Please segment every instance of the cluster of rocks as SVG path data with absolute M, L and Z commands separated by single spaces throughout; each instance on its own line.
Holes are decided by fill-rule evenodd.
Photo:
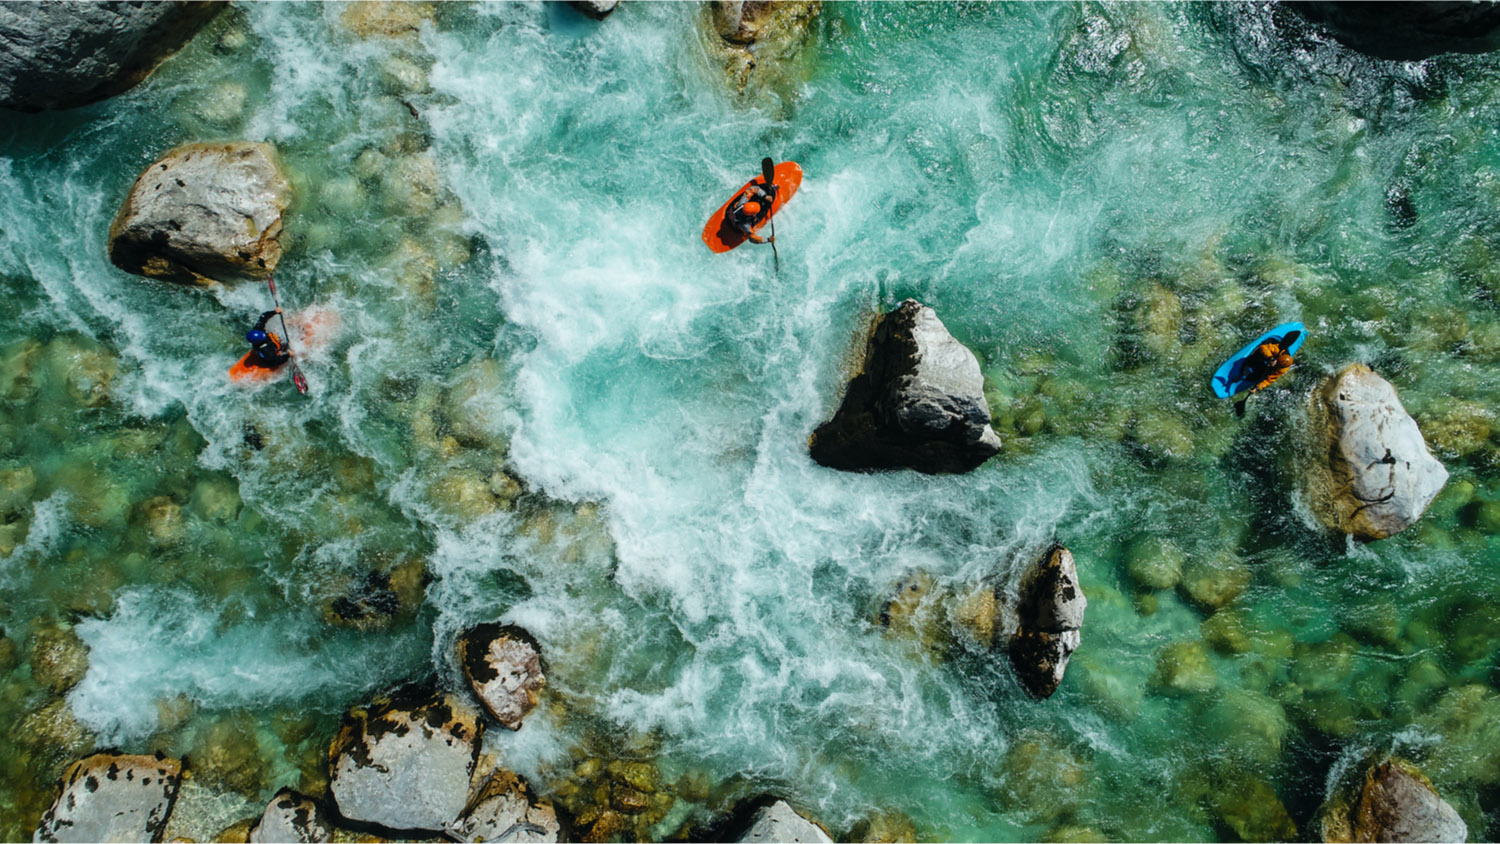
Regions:
M 559 841 L 564 828 L 551 801 L 536 794 L 527 782 L 482 750 L 487 717 L 460 695 L 422 686 L 409 686 L 349 711 L 329 748 L 326 800 L 283 787 L 256 818 L 245 818 L 215 836 L 215 840 L 265 842 L 350 840 L 351 835 L 368 834 L 407 840 L 442 837 L 457 841 Z M 37 841 L 162 841 L 184 782 L 185 762 L 163 756 L 133 756 L 107 752 L 83 758 L 69 767 L 35 834 Z M 486 623 L 464 632 L 457 645 L 459 663 L 485 714 L 510 730 L 520 729 L 546 684 L 538 644 L 524 629 Z M 649 762 L 586 760 L 578 776 L 585 787 L 560 788 L 560 794 L 578 808 L 572 823 L 590 840 L 608 840 L 624 832 L 646 841 L 653 825 L 662 822 L 676 801 Z M 831 841 L 826 832 L 780 801 L 763 807 L 745 833 L 744 841 Z M 200 776 L 213 776 L 211 760 L 194 757 L 190 767 Z M 235 790 L 253 792 L 262 787 L 258 781 L 234 784 Z
M 765 92 L 789 100 L 807 73 L 813 29 L 823 6 L 820 0 L 710 0 L 704 12 L 703 42 L 707 52 L 723 70 L 729 91 L 751 99 Z

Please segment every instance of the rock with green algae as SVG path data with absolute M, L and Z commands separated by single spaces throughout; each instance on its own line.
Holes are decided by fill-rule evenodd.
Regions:
M 911 842 L 920 840 L 915 824 L 909 816 L 897 810 L 887 809 L 872 814 L 857 821 L 851 828 L 849 834 L 845 840 L 867 844 L 894 844 L 898 842 Z
M 30 465 L 20 465 L 0 469 L 0 517 L 7 515 L 20 513 L 30 509 L 36 486 L 36 474 Z
M 505 376 L 501 363 L 493 358 L 485 357 L 473 360 L 456 371 L 451 378 L 442 398 L 441 411 L 448 428 L 464 445 L 480 448 L 503 448 L 506 442 L 504 434 L 498 423 L 502 415 L 506 391 Z
M 656 764 L 642 760 L 589 757 L 576 764 L 570 776 L 554 789 L 554 794 L 562 807 L 572 816 L 574 829 L 586 841 L 608 841 L 627 834 L 637 840 L 653 840 L 661 836 L 652 834 L 652 829 L 667 818 L 677 800 L 671 789 L 665 785 Z
M 1236 600 L 1249 586 L 1251 579 L 1250 569 L 1232 552 L 1224 551 L 1207 560 L 1195 558 L 1185 565 L 1179 585 L 1184 595 L 1201 608 L 1211 611 L 1217 610 Z
M 243 503 L 236 483 L 230 477 L 210 476 L 199 481 L 194 485 L 191 495 L 190 507 L 193 513 L 205 521 L 228 523 L 235 521 L 238 517 Z
M 265 769 L 254 721 L 246 715 L 236 715 L 218 719 L 196 734 L 187 753 L 195 779 L 209 787 L 223 789 L 247 796 L 258 796 L 267 784 L 266 779 L 270 772 Z
M 1468 839 L 1468 828 L 1456 810 L 1440 797 L 1430 780 L 1413 764 L 1405 760 L 1390 758 L 1369 766 L 1361 780 L 1344 783 L 1322 807 L 1318 821 L 1322 841 L 1330 842 L 1407 841 L 1462 842 Z
M 1180 414 L 1168 410 L 1148 407 L 1135 412 L 1133 422 L 1128 432 L 1131 441 L 1139 447 L 1146 457 L 1152 460 L 1182 460 L 1193 456 L 1196 447 L 1191 430 Z
M 1169 589 L 1177 585 L 1181 577 L 1185 556 L 1178 546 L 1169 540 L 1157 537 L 1145 537 L 1132 542 L 1126 552 L 1126 568 L 1133 580 L 1142 587 L 1150 589 Z
M 433 19 L 436 13 L 436 4 L 429 2 L 405 2 L 401 0 L 367 0 L 369 1 L 349 4 L 340 16 L 340 22 L 344 28 L 359 38 L 398 38 L 414 40 L 420 34 L 422 27 Z
M 1074 675 L 1087 700 L 1115 720 L 1131 720 L 1139 713 L 1144 696 L 1144 686 L 1139 675 L 1133 671 L 1130 666 L 1099 652 L 1086 651 L 1076 656 L 1074 664 Z
M 1013 813 L 1028 823 L 1045 823 L 1060 817 L 1084 802 L 1087 773 L 1085 765 L 1071 748 L 1052 734 L 1037 730 L 1027 730 L 1012 741 L 1001 762 L 999 804 L 1008 813 Z
M 892 587 L 880 607 L 877 618 L 879 625 L 890 635 L 913 641 L 926 653 L 941 654 L 949 644 L 949 630 L 942 612 L 942 607 L 946 594 L 931 574 L 924 570 L 915 570 L 908 573 Z
M 182 513 L 182 507 L 169 496 L 156 496 L 143 502 L 140 507 L 141 518 L 144 523 L 147 536 L 153 545 L 160 547 L 168 547 L 180 543 L 186 536 L 187 526 Z
M 492 490 L 486 478 L 476 470 L 459 468 L 445 473 L 430 487 L 430 493 L 435 503 L 446 513 L 463 521 L 473 521 L 500 511 L 501 503 Z
M 1440 736 L 1442 740 L 1431 745 L 1427 754 L 1426 769 L 1432 771 L 1443 781 L 1467 780 L 1487 785 L 1500 784 L 1500 695 L 1487 686 L 1472 684 L 1449 690 L 1429 709 L 1416 720 L 1416 726 L 1429 734 Z
M 1493 430 L 1494 412 L 1477 401 L 1437 401 L 1425 408 L 1420 419 L 1420 428 L 1425 439 L 1434 451 L 1448 459 L 1469 459 L 1481 450 L 1491 448 L 1490 439 Z
M 32 638 L 30 660 L 32 676 L 37 683 L 58 693 L 64 693 L 83 679 L 88 669 L 88 649 L 69 624 L 49 624 L 37 628 Z
M 1158 651 L 1155 671 L 1150 679 L 1152 687 L 1168 695 L 1183 695 L 1202 694 L 1213 690 L 1218 684 L 1218 677 L 1207 649 L 1200 640 L 1169 643 Z
M 94 341 L 86 337 L 65 335 L 53 339 L 44 350 L 42 364 L 50 384 L 63 390 L 69 400 L 81 407 L 94 408 L 104 405 L 110 398 L 110 386 L 120 370 L 118 361 L 111 353 Z
M 1201 733 L 1231 756 L 1256 765 L 1270 765 L 1280 758 L 1288 728 L 1288 721 L 1283 707 L 1273 698 L 1246 689 L 1227 688 L 1215 696 L 1207 706 L 1198 722 L 1202 729 Z
M 425 594 L 426 576 L 425 562 L 419 557 L 411 557 L 387 567 L 384 563 L 347 583 L 343 593 L 325 603 L 323 614 L 325 620 L 333 624 L 345 625 L 361 630 L 382 629 L 415 613 Z
M 1339 687 L 1350 675 L 1354 669 L 1358 647 L 1356 642 L 1346 634 L 1337 634 L 1329 640 L 1321 643 L 1298 643 L 1290 670 L 1291 679 L 1306 691 L 1330 691 Z
M 1220 653 L 1231 654 L 1241 654 L 1249 652 L 1252 648 L 1251 638 L 1246 628 L 1243 613 L 1233 609 L 1221 609 L 1204 620 L 1199 628 L 1204 640 Z
M 95 737 L 74 715 L 63 698 L 54 698 L 46 704 L 13 724 L 8 732 L 11 739 L 17 743 L 72 757 L 87 753 L 95 747 Z
M 1243 841 L 1294 841 L 1297 834 L 1296 825 L 1272 785 L 1264 780 L 1243 771 L 1223 777 L 1210 791 L 1209 804 L 1213 813 Z

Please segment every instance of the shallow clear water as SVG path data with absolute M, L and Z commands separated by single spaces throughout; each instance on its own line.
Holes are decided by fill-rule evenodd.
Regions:
M 312 791 L 338 714 L 385 688 L 432 673 L 456 686 L 450 643 L 464 625 L 501 618 L 528 627 L 545 647 L 552 703 L 491 745 L 547 791 L 585 756 L 650 758 L 675 785 L 679 807 L 653 835 L 767 790 L 791 796 L 841 836 L 905 816 L 921 839 L 1230 839 L 1306 835 L 1331 775 L 1384 748 L 1415 759 L 1481 840 L 1500 833 L 1500 732 L 1496 452 L 1490 432 L 1500 385 L 1500 283 L 1490 254 L 1500 243 L 1500 68 L 1492 56 L 1377 63 L 1308 35 L 1282 12 L 1244 6 L 830 4 L 797 71 L 755 96 L 730 96 L 694 6 L 629 2 L 600 24 L 553 5 L 442 6 L 418 39 L 353 39 L 337 6 L 239 6 L 131 93 L 78 111 L 16 118 L 0 131 L 0 279 L 10 318 L 0 325 L 0 470 L 14 471 L 0 541 L 0 609 L 10 643 L 0 721 L 57 724 L 56 694 L 39 679 L 30 643 L 37 632 L 68 624 L 89 648 L 89 672 L 65 699 L 82 728 L 66 746 L 14 727 L 0 797 L 5 837 L 29 836 L 62 762 L 91 745 L 189 754 L 206 789 L 253 803 L 287 783 Z M 298 191 L 278 283 L 290 307 L 336 311 L 341 331 L 307 360 L 310 400 L 281 385 L 250 395 L 224 382 L 247 322 L 268 303 L 263 287 L 186 291 L 121 274 L 103 256 L 109 220 L 139 169 L 177 143 L 238 137 L 275 143 Z M 806 436 L 832 412 L 870 316 L 909 296 L 928 303 L 982 362 L 1003 454 L 964 477 L 839 474 L 807 459 Z M 1292 457 L 1302 401 L 1318 378 L 1360 360 L 1392 380 L 1453 477 L 1422 523 L 1391 541 L 1351 547 L 1324 537 L 1298 498 Z M 1004 663 L 949 624 L 965 594 L 1008 580 L 1055 538 L 1072 548 L 1090 601 L 1082 646 L 1054 699 L 1028 701 Z M 697 239 L 703 220 L 768 155 L 800 161 L 807 179 L 778 222 L 779 274 L 762 250 L 712 256 Z M 1207 374 L 1248 336 L 1290 318 L 1312 329 L 1298 368 L 1240 422 L 1206 390 Z M 377 573 L 413 586 L 425 566 L 426 590 L 387 623 L 337 624 L 326 607 Z M 1179 589 L 1137 587 L 1130 560 L 1184 558 Z M 915 614 L 882 628 L 881 604 L 908 580 L 928 590 Z M 244 807 L 226 796 L 207 815 L 227 825 Z

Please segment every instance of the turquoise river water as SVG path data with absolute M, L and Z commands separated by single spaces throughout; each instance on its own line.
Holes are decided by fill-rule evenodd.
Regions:
M 344 710 L 409 680 L 461 684 L 450 650 L 464 626 L 497 618 L 527 627 L 544 647 L 550 691 L 523 729 L 487 739 L 506 764 L 564 800 L 584 758 L 650 761 L 675 801 L 647 836 L 700 835 L 738 799 L 785 794 L 841 837 L 937 840 L 1228 840 L 1308 837 L 1329 785 L 1377 752 L 1413 759 L 1482 841 L 1500 836 L 1500 422 L 1500 62 L 1494 54 L 1384 63 L 1346 51 L 1279 10 L 1259 5 L 827 4 L 800 59 L 755 92 L 732 94 L 698 6 L 630 1 L 600 23 L 562 6 L 440 4 L 411 38 L 355 38 L 342 5 L 237 4 L 134 91 L 73 112 L 6 116 L 0 135 L 0 681 L 0 837 L 29 839 L 63 764 L 93 747 L 186 754 L 195 773 L 173 823 L 199 840 L 260 808 L 284 784 L 319 793 L 328 744 Z M 237 139 L 273 142 L 296 189 L 278 282 L 289 308 L 337 313 L 339 332 L 305 359 L 310 398 L 282 383 L 251 394 L 224 379 L 268 293 L 262 285 L 191 291 L 121 273 L 105 257 L 109 222 L 139 170 L 180 142 Z M 927 303 L 980 359 L 1002 454 L 966 476 L 839 473 L 808 459 L 807 435 L 833 411 L 870 317 L 910 296 Z M 1390 379 L 1453 477 L 1421 523 L 1397 537 L 1365 546 L 1328 538 L 1299 499 L 1295 450 L 1304 398 L 1321 377 L 1360 360 Z M 966 595 L 1006 582 L 1055 539 L 1071 547 L 1090 603 L 1079 650 L 1056 696 L 1032 702 L 962 609 Z M 801 162 L 806 181 L 778 221 L 779 274 L 763 249 L 711 255 L 698 239 L 703 221 L 769 155 Z M 1260 329 L 1298 318 L 1311 332 L 1298 366 L 1239 421 L 1206 387 L 1212 368 Z M 88 671 L 69 686 L 38 642 L 85 645 Z M 904 584 L 917 597 L 881 619 L 883 603 Z M 350 622 L 349 595 L 376 609 Z

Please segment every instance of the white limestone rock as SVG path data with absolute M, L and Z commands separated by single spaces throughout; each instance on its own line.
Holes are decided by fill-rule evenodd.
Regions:
M 75 762 L 62 777 L 59 797 L 45 814 L 34 836 L 34 842 L 142 842 L 159 840 L 172 810 L 181 782 L 182 767 L 180 761 L 159 756 L 132 756 L 100 753 Z

